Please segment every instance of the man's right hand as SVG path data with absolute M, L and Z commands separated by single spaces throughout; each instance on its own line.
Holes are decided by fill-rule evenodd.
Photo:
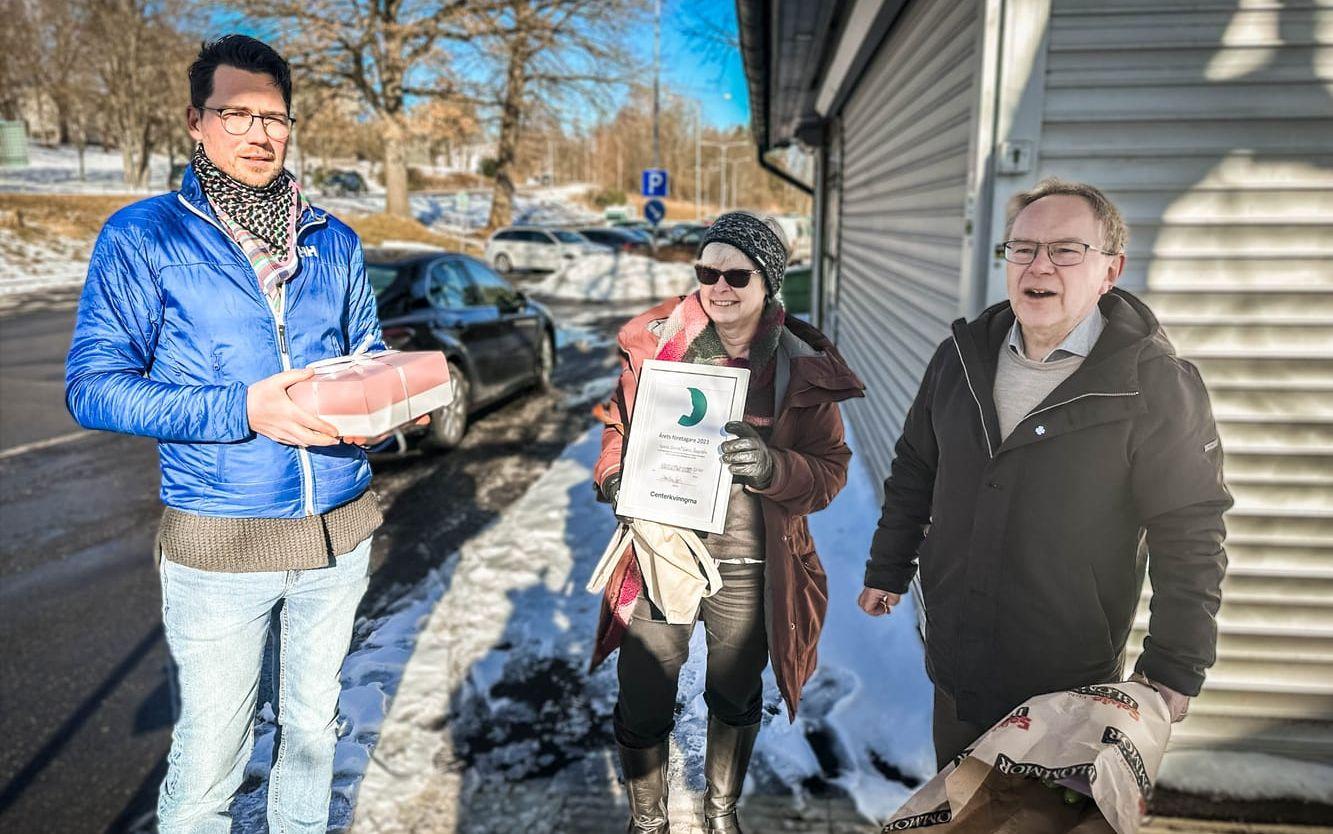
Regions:
M 891 613 L 892 608 L 900 602 L 901 598 L 900 594 L 873 588 L 866 586 L 858 597 L 858 605 L 866 614 L 877 617 Z
M 337 445 L 339 441 L 336 427 L 298 407 L 287 394 L 287 387 L 312 377 L 315 373 L 308 369 L 296 369 L 273 375 L 249 386 L 246 403 L 248 420 L 252 430 L 279 443 L 300 447 Z

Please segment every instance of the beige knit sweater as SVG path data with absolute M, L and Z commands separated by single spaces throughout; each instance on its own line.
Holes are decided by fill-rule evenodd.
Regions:
M 349 552 L 378 528 L 383 520 L 375 494 L 367 489 L 360 497 L 320 515 L 295 518 L 236 518 L 198 515 L 167 507 L 162 518 L 158 543 L 161 556 L 175 563 L 202 570 L 231 573 L 312 569 L 329 566 L 335 557 Z

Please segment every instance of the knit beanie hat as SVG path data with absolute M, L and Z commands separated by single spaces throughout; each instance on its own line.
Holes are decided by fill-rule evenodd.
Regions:
M 710 243 L 716 242 L 727 243 L 737 248 L 754 262 L 763 275 L 768 297 L 776 296 L 781 286 L 787 266 L 788 254 L 786 243 L 763 219 L 752 213 L 743 211 L 732 211 L 719 216 L 704 232 L 696 256 Z

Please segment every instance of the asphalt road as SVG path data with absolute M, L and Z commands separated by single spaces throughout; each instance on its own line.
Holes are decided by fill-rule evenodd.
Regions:
M 151 440 L 80 430 L 64 410 L 63 362 L 72 329 L 76 297 L 69 292 L 0 301 L 0 596 L 0 832 L 93 832 L 125 830 L 151 814 L 169 743 L 172 708 L 165 646 L 160 629 L 160 595 L 151 550 L 160 511 L 155 449 Z M 561 349 L 554 393 L 518 397 L 477 417 L 461 448 L 438 458 L 417 454 L 376 461 L 375 484 L 387 521 L 377 537 L 374 557 L 379 566 L 361 610 L 367 616 L 382 610 L 512 502 L 589 423 L 584 385 L 612 374 L 615 358 L 605 345 L 572 344 Z M 579 315 L 592 334 L 611 333 L 629 312 L 599 307 L 595 319 L 576 305 L 556 310 L 560 317 Z

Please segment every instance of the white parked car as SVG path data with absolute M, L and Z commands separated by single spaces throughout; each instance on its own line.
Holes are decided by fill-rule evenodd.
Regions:
M 500 273 L 506 274 L 516 270 L 555 271 L 568 261 L 584 255 L 611 252 L 611 248 L 593 243 L 575 231 L 535 226 L 513 226 L 498 230 L 488 239 L 484 258 Z

